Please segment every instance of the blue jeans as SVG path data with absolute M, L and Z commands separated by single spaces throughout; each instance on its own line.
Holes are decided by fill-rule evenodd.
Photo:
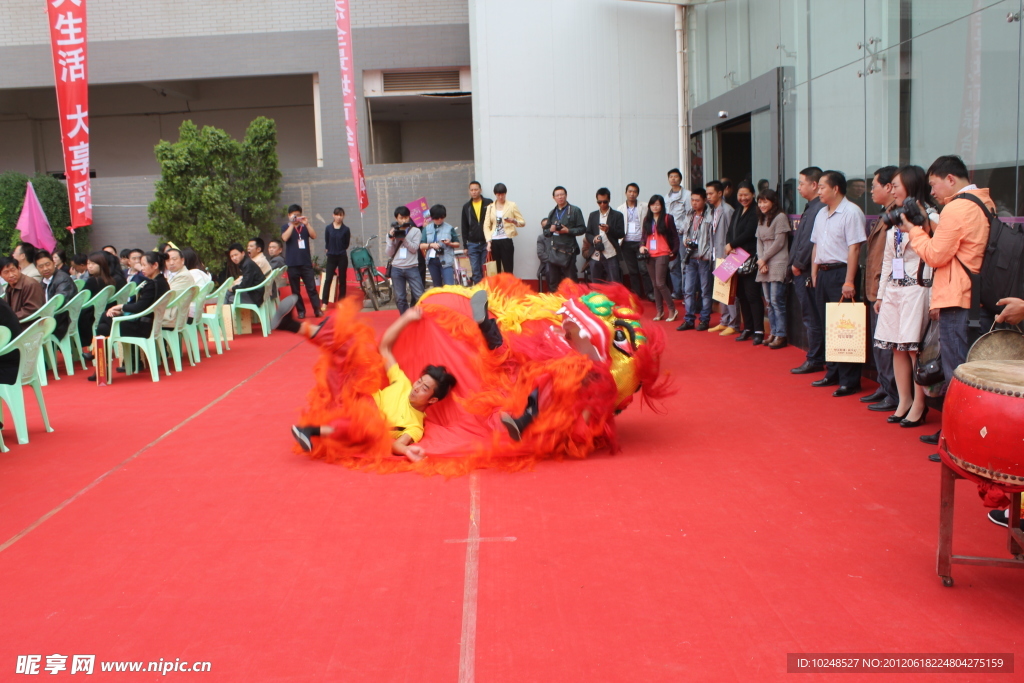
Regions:
M 454 285 L 454 268 L 451 266 L 442 266 L 440 259 L 436 257 L 427 261 L 428 269 L 430 273 L 433 286 L 436 287 L 443 285 Z
M 486 243 L 475 243 L 469 242 L 467 246 L 471 267 L 473 283 L 476 284 L 482 281 L 484 277 L 484 265 L 486 261 L 487 252 Z
M 409 300 L 407 296 L 406 284 L 411 289 L 413 306 L 423 293 L 423 283 L 417 265 L 409 268 L 402 268 L 392 267 L 392 285 L 395 292 L 396 304 L 400 313 L 404 313 L 410 306 Z
M 704 324 L 709 324 L 712 308 L 713 280 L 712 272 L 713 268 L 713 261 L 692 259 L 687 265 L 683 274 L 684 278 L 685 306 L 686 311 L 684 319 L 686 323 L 694 324 L 698 309 L 697 293 L 699 288 L 701 296 L 700 321 Z
M 684 298 L 676 295 L 684 293 L 684 286 L 682 268 L 682 260 L 678 257 L 668 263 L 671 292 L 674 298 Z
M 823 327 L 816 301 L 814 288 L 806 286 L 810 280 L 810 273 L 806 272 L 794 277 L 794 291 L 801 308 L 802 320 L 806 333 L 808 349 L 805 360 L 819 364 L 824 364 L 825 354 L 824 350 Z
M 770 331 L 773 336 L 787 337 L 786 283 L 780 282 L 761 282 L 764 296 L 768 304 L 767 312 L 770 325 Z
M 939 326 L 940 340 L 940 353 L 944 377 L 947 383 L 953 378 L 953 374 L 956 368 L 965 361 L 969 349 L 968 338 L 968 309 L 955 307 L 940 308 Z

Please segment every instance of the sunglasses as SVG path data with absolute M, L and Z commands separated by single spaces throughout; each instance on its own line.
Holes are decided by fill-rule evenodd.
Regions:
M 608 205 L 610 201 L 606 200 L 599 200 L 596 202 L 600 205 Z

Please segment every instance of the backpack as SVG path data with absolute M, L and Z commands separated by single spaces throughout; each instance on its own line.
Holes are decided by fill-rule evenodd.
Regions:
M 980 328 L 980 308 L 984 307 L 995 315 L 1003 309 L 995 303 L 1004 297 L 1024 297 L 1024 231 L 1020 226 L 1003 223 L 996 214 L 992 213 L 980 198 L 970 193 L 964 193 L 957 197 L 971 200 L 983 211 L 990 224 L 990 234 L 979 273 L 974 273 L 956 257 L 971 281 L 971 306 L 969 314 L 969 327 Z

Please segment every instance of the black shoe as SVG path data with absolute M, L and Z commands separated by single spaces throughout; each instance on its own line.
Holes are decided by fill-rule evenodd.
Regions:
M 539 409 L 538 400 L 538 390 L 534 389 L 528 397 L 527 405 L 523 413 L 517 418 L 508 413 L 501 413 L 501 422 L 506 428 L 510 437 L 515 441 L 521 441 L 523 431 L 527 428 L 536 416 Z
M 824 367 L 822 364 L 811 361 L 805 361 L 801 366 L 791 369 L 791 374 L 809 374 L 824 371 Z
M 844 397 L 850 395 L 858 393 L 863 389 L 858 385 L 853 386 L 840 386 L 837 390 L 832 393 L 833 397 Z
M 939 438 L 941 433 L 941 430 L 932 435 L 923 435 L 918 437 L 920 441 L 929 445 L 938 445 Z
M 990 521 L 1004 528 L 1008 528 L 1009 524 L 1009 510 L 991 510 L 987 516 Z M 1024 531 L 1024 518 L 1019 522 L 1019 527 Z
M 97 375 L 94 373 L 86 378 L 88 382 L 89 381 L 94 382 L 97 380 Z
M 868 410 L 878 412 L 887 412 L 895 410 L 898 406 L 898 404 L 887 399 L 885 399 L 880 402 L 872 404 L 866 407 Z
M 118 366 L 115 371 L 115 372 L 120 373 L 126 373 L 126 369 L 122 366 Z
M 928 456 L 928 460 L 932 462 L 939 463 L 941 463 L 941 456 L 938 454 L 932 454 Z
M 309 452 L 312 450 L 312 446 L 311 439 L 314 435 L 314 428 L 308 427 L 301 427 L 294 425 L 291 428 L 292 435 L 300 445 L 304 451 Z
M 472 296 L 470 300 L 472 313 L 474 321 L 479 325 L 483 323 L 488 318 L 488 293 L 484 290 L 477 290 Z
M 755 332 L 753 336 L 753 340 L 752 345 L 755 346 L 762 345 L 764 342 L 764 337 L 763 333 L 759 333 Z
M 84 352 L 82 353 L 82 357 L 85 361 L 89 362 L 92 362 L 95 358 L 93 353 L 89 352 Z
M 830 378 L 827 376 L 823 378 L 812 382 L 811 385 L 813 387 L 823 387 L 834 386 L 840 384 L 837 378 Z
M 753 332 L 749 330 L 745 330 L 735 338 L 735 342 L 744 342 L 750 340 L 753 336 Z
M 859 402 L 868 404 L 882 402 L 887 398 L 887 393 L 879 387 L 875 392 L 868 396 L 859 398 Z
M 906 417 L 909 413 L 909 409 L 908 412 L 902 415 L 894 414 L 887 417 L 887 423 L 893 424 L 900 423 L 905 420 Z
M 304 311 L 297 313 L 297 318 L 300 320 L 304 320 L 306 316 L 305 312 Z
M 695 328 L 693 323 L 684 322 L 680 326 L 676 327 L 677 331 L 685 331 L 694 330 Z
M 922 425 L 926 423 L 928 412 L 928 407 L 926 406 L 919 419 L 914 421 L 911 421 L 907 419 L 903 419 L 900 423 L 900 426 L 904 428 L 910 428 L 917 427 Z
M 702 322 L 698 323 L 695 329 L 698 331 L 706 331 L 710 328 L 709 323 L 705 322 Z
M 270 329 L 280 329 L 297 333 L 301 327 L 290 315 L 298 300 L 298 295 L 290 295 L 280 301 L 271 320 L 269 325 Z

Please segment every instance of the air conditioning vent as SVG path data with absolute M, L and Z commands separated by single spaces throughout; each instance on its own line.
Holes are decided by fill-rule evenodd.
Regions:
M 383 72 L 383 92 L 433 92 L 460 91 L 460 74 L 458 70 L 451 71 L 392 72 Z

